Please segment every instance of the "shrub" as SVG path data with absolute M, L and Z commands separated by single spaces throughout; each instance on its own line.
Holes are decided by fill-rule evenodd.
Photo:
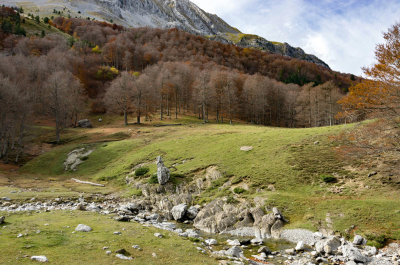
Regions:
M 240 202 L 238 201 L 231 195 L 230 194 L 227 198 L 227 203 L 230 204 L 236 204 Z
M 326 183 L 335 183 L 337 182 L 337 178 L 331 175 L 321 175 L 322 182 L 323 180 Z
M 151 176 L 148 181 L 149 184 L 157 184 L 158 183 L 158 179 L 157 174 L 155 174 Z
M 368 234 L 367 236 L 366 234 L 367 244 L 367 245 L 376 247 L 377 248 L 383 248 L 385 246 L 387 239 L 385 235 Z
M 143 176 L 149 172 L 149 168 L 145 167 L 141 167 L 135 170 L 135 176 Z
M 140 189 L 133 189 L 131 193 L 132 195 L 137 196 L 142 196 L 142 190 Z
M 170 174 L 171 178 L 185 178 L 185 175 L 177 173 L 172 173 Z
M 234 187 L 234 191 L 233 189 L 234 193 L 239 194 L 244 193 L 246 190 L 245 189 L 240 187 L 236 187 L 235 189 Z
M 244 177 L 242 176 L 236 176 L 231 180 L 233 181 L 231 181 L 233 185 L 236 184 L 240 183 L 241 182 L 242 182 Z

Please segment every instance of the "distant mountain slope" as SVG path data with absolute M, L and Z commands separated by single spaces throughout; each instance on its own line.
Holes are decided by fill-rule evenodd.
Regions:
M 243 34 L 237 29 L 231 26 L 216 15 L 208 13 L 201 9 L 189 0 L 33 0 L 29 1 L 15 0 L 4 0 L 4 4 L 23 6 L 29 12 L 40 13 L 40 15 L 51 15 L 54 10 L 60 11 L 62 15 L 74 17 L 87 17 L 109 21 L 126 26 L 133 27 L 176 28 L 192 33 L 205 36 L 213 40 L 233 44 L 245 48 L 254 48 L 315 63 L 324 67 L 329 68 L 327 64 L 315 56 L 306 53 L 300 48 L 295 48 L 286 43 L 271 42 L 261 37 L 254 35 Z
M 256 35 L 245 34 L 239 33 L 235 34 L 229 33 L 219 33 L 219 34 L 211 36 L 210 39 L 236 45 L 243 48 L 254 48 L 269 52 L 286 56 L 303 60 L 311 62 L 322 66 L 330 69 L 328 65 L 323 61 L 314 55 L 306 54 L 301 48 L 297 48 L 293 47 L 287 43 L 273 42 Z

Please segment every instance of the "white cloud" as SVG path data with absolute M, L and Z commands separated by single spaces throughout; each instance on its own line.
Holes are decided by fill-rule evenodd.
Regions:
M 400 19 L 400 1 L 396 0 L 349 0 L 278 0 L 192 0 L 207 12 L 215 13 L 220 16 L 233 26 L 237 27 L 243 32 L 257 34 L 269 40 L 287 42 L 294 46 L 303 48 L 306 52 L 315 54 L 330 65 L 332 69 L 361 75 L 361 67 L 370 65 L 374 63 L 374 54 L 375 44 L 384 42 L 381 34 Z

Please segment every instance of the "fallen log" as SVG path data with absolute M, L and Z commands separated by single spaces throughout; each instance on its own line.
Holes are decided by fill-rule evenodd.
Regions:
M 181 126 L 184 124 L 157 124 L 153 126 L 156 127 L 160 127 L 175 126 Z
M 72 180 L 78 183 L 82 184 L 86 184 L 94 186 L 105 187 L 105 185 L 91 182 L 87 181 L 77 180 L 79 179 L 72 178 Z

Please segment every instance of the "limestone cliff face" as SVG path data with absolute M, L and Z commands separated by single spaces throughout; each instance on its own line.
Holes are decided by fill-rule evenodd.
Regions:
M 145 26 L 165 28 L 178 28 L 193 33 L 203 35 L 213 35 L 221 33 L 240 33 L 240 31 L 232 27 L 216 15 L 207 13 L 191 2 L 187 0 L 94 0 L 109 10 L 121 20 L 123 20 L 127 25 L 136 27 L 141 26 Z

